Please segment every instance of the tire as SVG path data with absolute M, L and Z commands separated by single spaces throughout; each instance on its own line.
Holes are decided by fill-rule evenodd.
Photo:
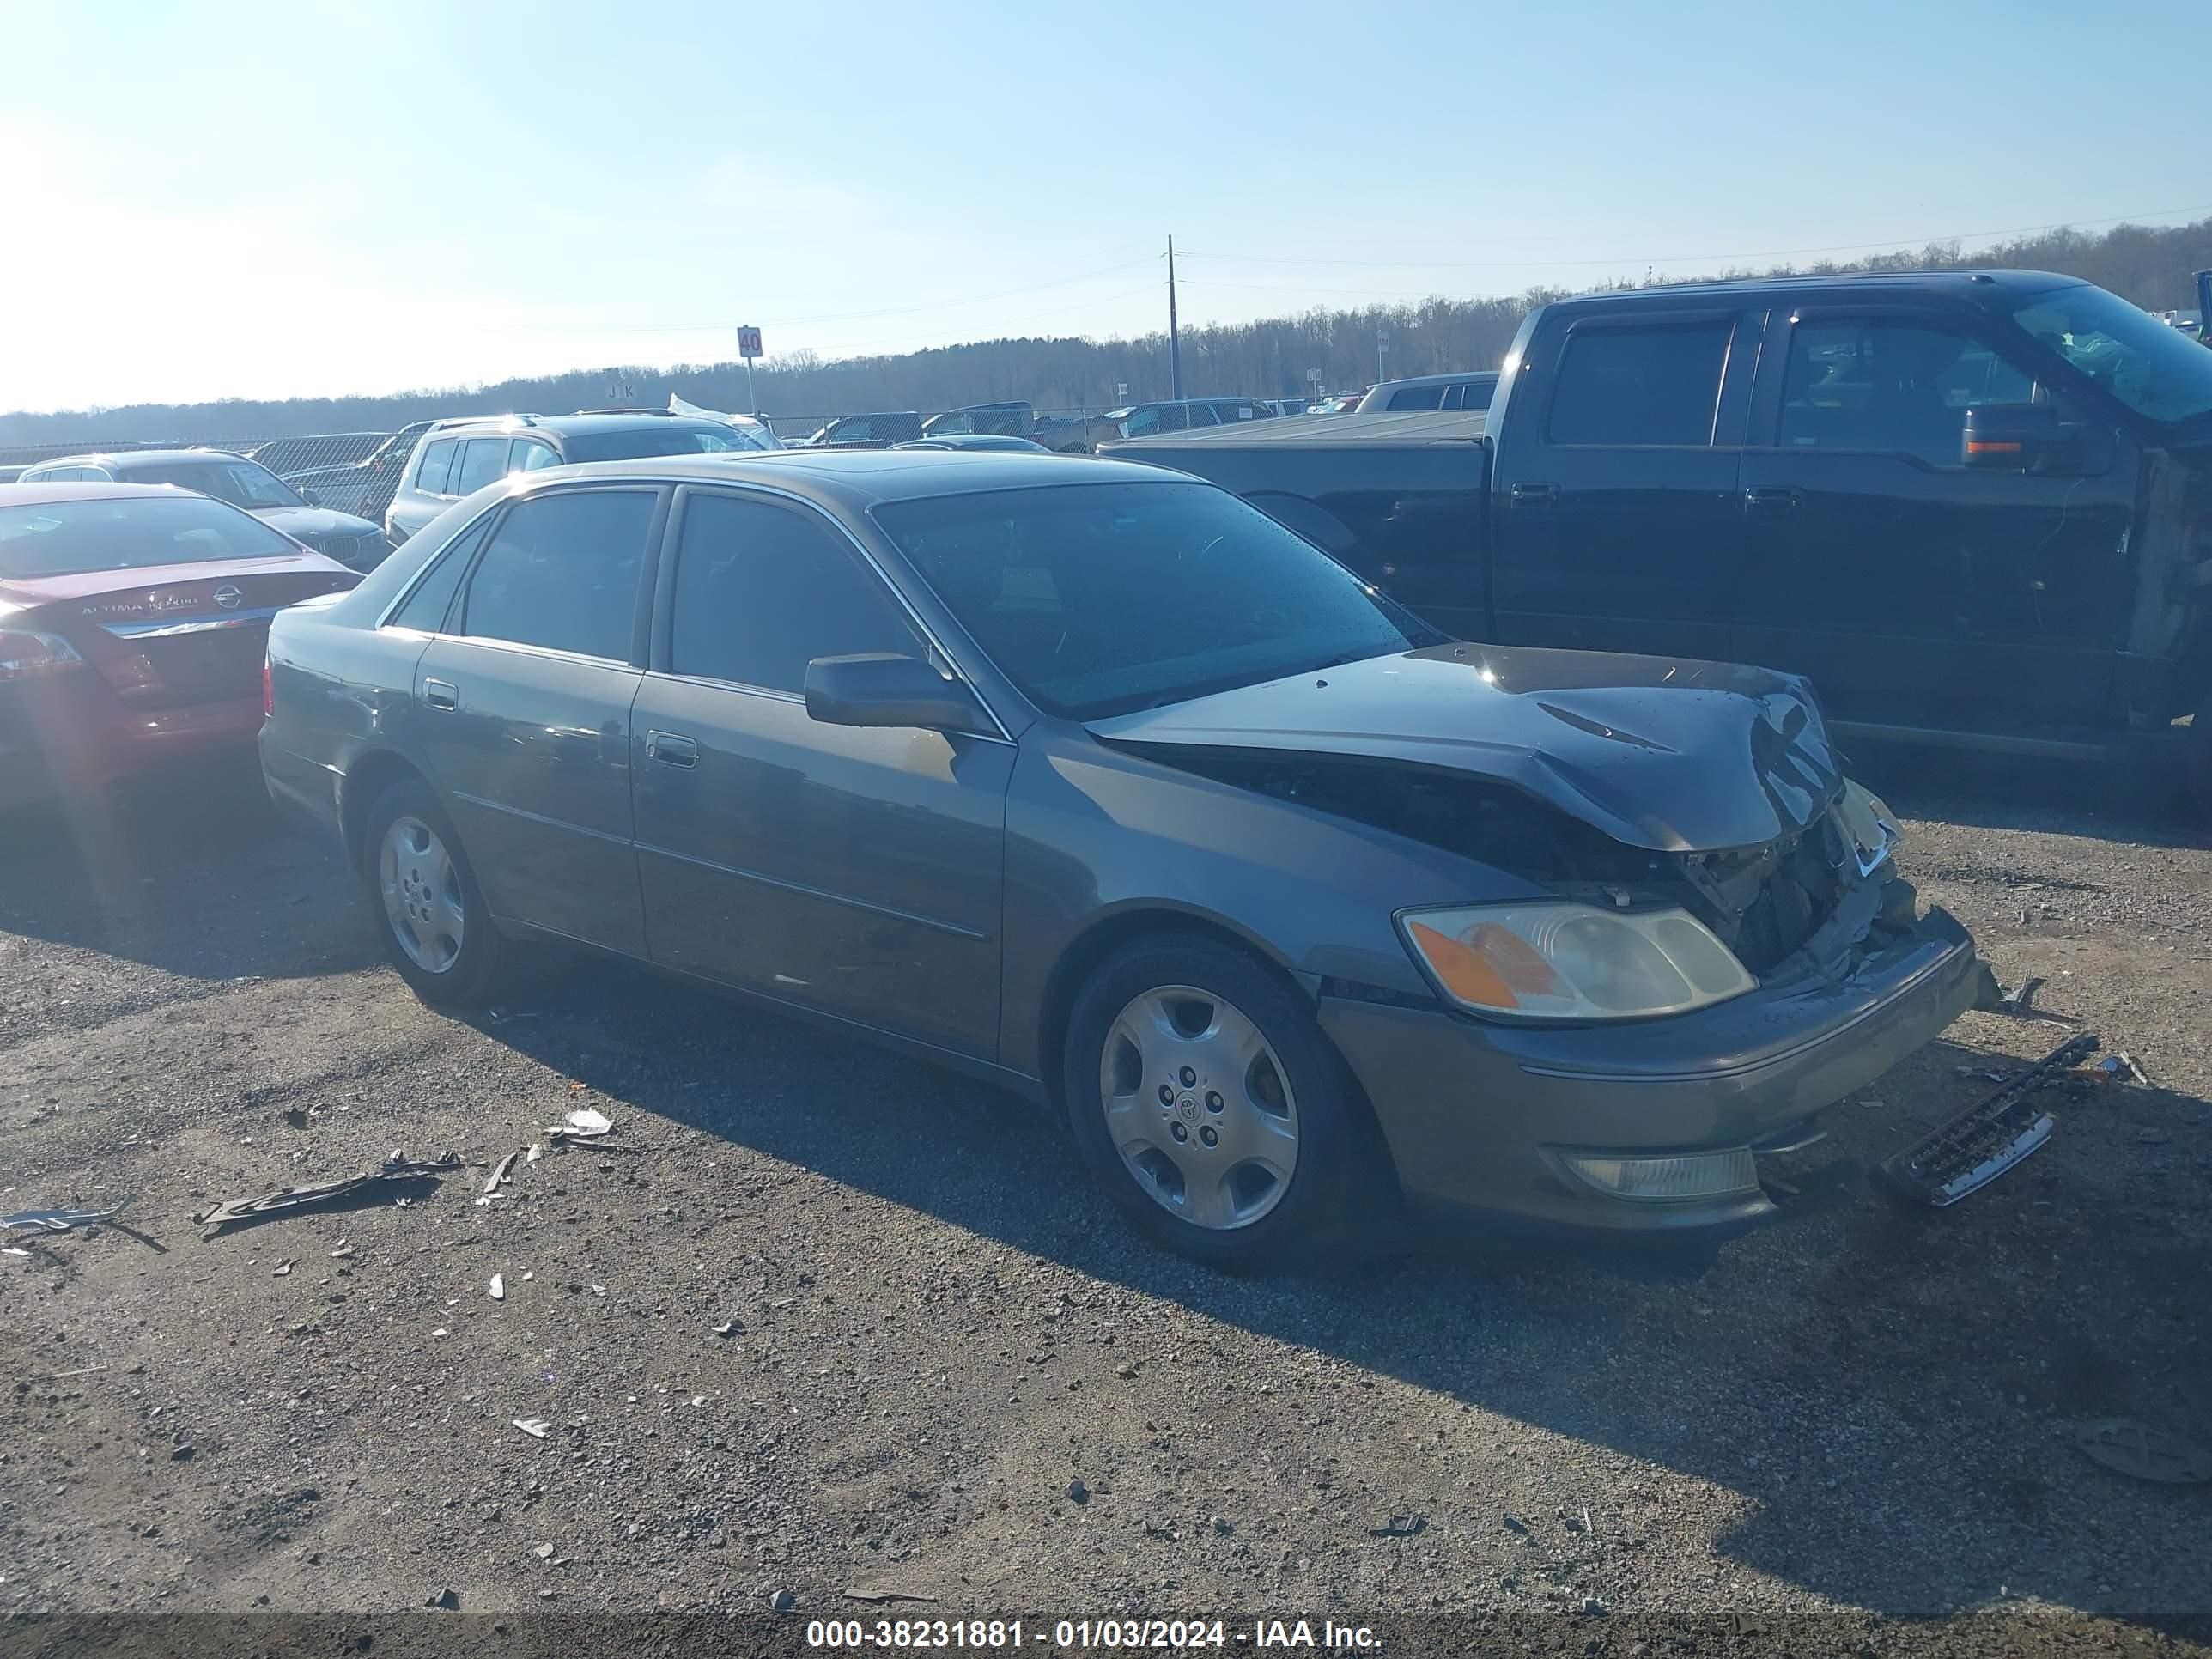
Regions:
M 500 965 L 502 944 L 453 823 L 428 783 L 409 778 L 390 786 L 373 802 L 364 823 L 361 871 L 375 927 L 393 966 L 421 1000 L 434 1007 L 458 1009 L 482 1003 L 490 993 Z
M 2212 692 L 2209 692 L 2196 708 L 2186 736 L 2184 772 L 2191 801 L 2201 817 L 2212 822 Z
M 1134 941 L 1117 950 L 1098 966 L 1074 999 L 1061 1060 L 1064 1095 L 1076 1144 L 1090 1171 L 1140 1232 L 1164 1247 L 1225 1272 L 1264 1273 L 1307 1265 L 1331 1253 L 1362 1254 L 1379 1235 L 1394 1237 L 1397 1193 L 1378 1132 L 1349 1069 L 1320 1029 L 1309 1005 L 1271 969 L 1244 951 L 1202 935 L 1166 933 Z

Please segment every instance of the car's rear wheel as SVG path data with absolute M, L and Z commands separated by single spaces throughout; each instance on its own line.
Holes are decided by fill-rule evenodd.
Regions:
M 498 968 L 501 945 L 453 824 L 428 785 L 411 778 L 389 787 L 369 808 L 362 843 L 363 874 L 385 946 L 395 968 L 423 1000 L 438 1006 L 463 1006 L 481 1001 L 489 993 Z
M 1298 1265 L 1329 1248 L 1389 1230 L 1381 1211 L 1392 1194 L 1378 1138 L 1354 1080 L 1301 998 L 1263 963 L 1212 938 L 1170 935 L 1128 944 L 1101 963 L 1073 1003 L 1063 1060 L 1063 1085 L 1073 1132 L 1086 1163 L 1124 1212 L 1154 1241 L 1206 1263 L 1231 1271 L 1264 1271 Z

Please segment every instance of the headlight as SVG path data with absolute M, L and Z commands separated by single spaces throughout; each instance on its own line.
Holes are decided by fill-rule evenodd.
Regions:
M 1409 950 L 1445 996 L 1474 1012 L 1510 1018 L 1597 1020 L 1662 1016 L 1700 1008 L 1751 991 L 1758 982 L 1698 920 L 1679 908 L 1625 913 L 1571 902 L 1545 902 L 1405 912 L 1399 918 Z

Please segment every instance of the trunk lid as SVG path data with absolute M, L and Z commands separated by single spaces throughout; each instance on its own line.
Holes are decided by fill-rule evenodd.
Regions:
M 11 625 L 53 633 L 67 640 L 117 694 L 134 702 L 158 707 L 256 696 L 270 619 L 280 607 L 301 599 L 354 586 L 359 576 L 319 555 L 304 552 L 291 557 L 222 560 L 119 571 L 108 570 L 0 581 L 0 617 Z

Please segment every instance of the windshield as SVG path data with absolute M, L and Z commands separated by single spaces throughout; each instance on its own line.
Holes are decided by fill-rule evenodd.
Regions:
M 0 578 L 28 579 L 94 571 L 248 558 L 290 556 L 299 551 L 290 542 L 258 520 L 213 500 L 189 495 L 118 497 L 0 507 Z
M 2130 409 L 2152 420 L 2173 422 L 2212 413 L 2212 351 L 2131 304 L 2097 287 L 2081 283 L 2034 295 L 2014 309 L 2011 320 Z
M 927 498 L 878 506 L 873 516 L 977 643 L 1037 707 L 1062 718 L 1083 721 L 1442 641 L 1444 637 L 1395 606 L 1312 545 L 1230 494 L 1202 483 L 1164 482 L 1072 485 Z
M 303 499 L 264 467 L 243 459 L 218 460 L 191 460 L 116 465 L 118 478 L 135 484 L 167 484 L 191 490 L 248 510 L 304 506 Z
M 656 422 L 638 426 L 564 437 L 565 460 L 570 464 L 639 459 L 682 454 L 731 453 L 757 449 L 761 447 L 732 428 L 722 426 L 682 426 Z

